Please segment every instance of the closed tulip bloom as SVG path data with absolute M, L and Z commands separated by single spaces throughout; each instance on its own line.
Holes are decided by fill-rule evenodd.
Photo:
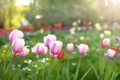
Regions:
M 108 58 L 112 58 L 116 56 L 117 53 L 118 55 L 118 49 L 116 48 L 110 48 L 112 49 L 108 49 L 107 54 L 106 54 Z
M 79 53 L 84 55 L 85 54 L 87 53 L 88 49 L 88 45 L 84 44 L 80 44 L 78 47 L 78 51 Z
M 12 42 L 13 42 L 13 40 L 17 39 L 15 38 L 21 39 L 25 36 L 24 35 L 22 31 L 18 30 L 14 30 L 10 33 L 9 37 L 9 41 Z
M 42 43 L 38 43 L 36 46 L 37 53 L 43 55 L 47 53 L 47 49 L 49 49 Z
M 37 47 L 35 46 L 31 49 L 33 53 L 33 54 L 38 55 L 37 51 Z
M 21 52 L 17 53 L 16 56 L 25 57 L 28 55 L 29 51 L 29 49 L 25 47 L 24 47 Z
M 44 37 L 44 42 L 45 46 L 49 47 L 50 42 L 55 41 L 56 41 L 56 37 L 57 36 L 53 35 L 48 34 L 48 35 Z
M 64 56 L 64 52 L 65 51 L 61 50 L 58 55 L 57 57 L 58 59 L 62 59 Z
M 43 43 L 39 43 L 34 47 L 33 46 L 32 51 L 34 54 L 38 54 L 43 55 L 47 53 L 48 49 Z
M 72 43 L 68 43 L 70 44 L 67 44 L 66 48 L 68 52 L 72 52 L 74 48 L 74 45 Z
M 62 45 L 64 44 L 60 41 L 53 41 L 49 44 L 51 45 L 49 46 L 51 54 L 55 55 L 59 55 L 58 54 L 62 49 Z
M 108 38 L 104 38 L 102 41 L 101 46 L 102 48 L 106 48 L 106 47 L 110 46 L 110 39 Z
M 25 43 L 24 39 L 15 39 L 12 44 L 12 50 L 14 54 L 21 52 L 24 47 Z

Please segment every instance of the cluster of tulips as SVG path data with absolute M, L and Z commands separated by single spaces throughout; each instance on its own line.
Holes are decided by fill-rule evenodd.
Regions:
M 29 51 L 29 49 L 25 46 L 25 42 L 23 38 L 24 36 L 23 32 L 18 30 L 14 30 L 10 33 L 9 37 L 9 41 L 12 42 L 12 52 L 14 56 L 19 56 L 23 57 L 27 56 L 27 55 Z
M 118 53 L 118 49 L 115 47 L 111 47 L 113 48 L 108 49 L 106 54 L 108 58 L 111 58 L 115 57 Z M 108 48 L 106 47 L 110 46 L 110 39 L 108 38 L 104 38 L 101 43 L 101 47 L 104 48 Z
M 62 50 L 63 42 L 62 42 L 58 40 L 57 39 L 55 35 L 48 34 L 48 35 L 44 37 L 44 43 L 37 43 L 31 50 L 33 54 L 38 55 L 43 55 L 48 53 L 49 50 L 50 56 L 51 58 L 55 58 L 62 59 L 64 56 L 64 51 Z M 12 42 L 12 51 L 13 55 L 23 57 L 27 56 L 29 52 L 29 49 L 25 46 L 25 42 L 23 38 L 24 36 L 23 32 L 19 30 L 14 30 L 10 33 L 9 37 L 9 41 Z M 82 44 L 82 43 L 78 45 L 76 45 L 78 49 L 78 53 L 82 54 L 80 55 L 84 55 L 86 54 L 88 50 L 88 45 L 86 44 Z M 106 54 L 108 58 L 113 58 L 118 53 L 118 49 L 114 47 L 109 49 L 108 49 Z M 104 38 L 101 43 L 101 47 L 104 48 L 108 48 L 106 47 L 110 46 L 110 39 L 108 38 Z M 66 47 L 66 49 L 68 52 L 72 52 L 74 49 L 74 44 L 72 43 L 68 43 Z
M 38 55 L 43 55 L 48 53 L 48 49 L 50 53 L 50 57 L 53 58 L 58 58 L 60 59 L 64 57 L 64 51 L 62 49 L 63 43 L 61 41 L 57 40 L 56 36 L 54 35 L 48 34 L 48 35 L 44 37 L 44 43 L 38 43 L 31 49 L 33 54 Z M 23 32 L 19 30 L 14 30 L 10 33 L 9 37 L 9 41 L 12 42 L 12 51 L 13 55 L 23 57 L 27 56 L 27 55 L 29 51 L 29 49 L 25 46 L 25 42 L 23 38 L 24 36 Z M 81 54 L 86 54 L 86 53 L 88 50 L 88 45 L 84 44 L 79 44 L 81 45 L 77 46 L 78 48 L 78 52 Z M 68 52 L 72 52 L 74 48 L 74 44 L 70 43 L 68 43 L 66 47 L 66 48 Z
M 49 48 L 50 52 L 50 57 L 55 58 L 63 58 L 64 56 L 64 50 L 63 52 L 62 47 L 63 43 L 60 41 L 56 40 L 56 36 L 54 35 L 50 35 L 50 34 L 44 37 L 44 43 L 39 43 L 35 45 L 32 49 L 33 54 L 37 55 L 35 54 L 39 55 L 37 54 L 43 55 L 47 53 Z

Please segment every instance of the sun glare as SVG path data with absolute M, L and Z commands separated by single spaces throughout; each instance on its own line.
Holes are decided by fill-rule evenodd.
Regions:
M 32 1 L 30 0 L 17 0 L 15 4 L 17 5 L 15 6 L 20 6 L 24 5 L 29 6 Z

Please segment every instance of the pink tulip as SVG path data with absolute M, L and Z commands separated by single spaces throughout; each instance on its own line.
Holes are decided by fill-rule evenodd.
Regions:
M 110 49 L 108 49 L 107 54 L 108 59 L 109 58 L 113 58 L 115 56 L 116 52 L 114 50 Z
M 24 47 L 21 52 L 17 53 L 16 52 L 16 56 L 25 57 L 28 55 L 29 51 L 29 49 L 25 47 Z
M 38 55 L 37 51 L 37 47 L 35 45 L 32 49 L 33 54 Z
M 110 39 L 108 38 L 104 38 L 102 41 L 101 46 L 102 48 L 106 48 L 106 47 L 110 46 Z
M 108 58 L 112 58 L 118 54 L 118 49 L 113 47 L 114 48 L 108 49 L 107 54 L 106 54 Z
M 12 50 L 14 54 L 21 52 L 24 47 L 25 44 L 24 39 L 15 39 L 12 44 Z
M 18 30 L 14 30 L 10 33 L 9 37 L 9 41 L 12 42 L 13 42 L 13 40 L 17 39 L 15 38 L 21 39 L 25 36 L 24 35 L 22 31 Z
M 68 52 L 72 52 L 74 48 L 74 45 L 72 43 L 68 43 L 70 44 L 67 44 L 66 48 Z
M 51 51 L 50 53 L 50 57 L 53 58 L 57 58 L 58 54 L 53 54 Z
M 48 34 L 48 35 L 44 37 L 44 42 L 45 46 L 49 47 L 50 42 L 55 41 L 56 41 L 56 37 L 57 36 L 53 35 Z
M 85 55 L 88 50 L 88 45 L 84 44 L 80 44 L 78 47 L 78 51 L 79 53 L 84 55 L 84 53 Z
M 54 57 L 56 57 L 58 54 L 62 49 L 62 44 L 64 44 L 60 41 L 52 41 L 50 44 L 49 49 L 50 47 L 50 54 Z
M 43 43 L 39 43 L 34 47 L 32 48 L 32 52 L 35 54 L 39 54 L 43 55 L 47 53 L 48 49 Z

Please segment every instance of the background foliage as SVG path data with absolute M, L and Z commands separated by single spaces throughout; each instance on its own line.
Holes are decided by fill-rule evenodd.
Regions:
M 71 23 L 75 20 L 79 19 L 82 20 L 86 20 L 97 21 L 98 19 L 99 14 L 98 13 L 97 8 L 96 10 L 94 6 L 93 5 L 93 1 L 95 0 L 73 0 L 75 1 L 71 0 L 43 0 L 45 1 L 41 0 L 36 0 L 34 4 L 32 5 L 30 6 L 32 6 L 30 10 L 26 13 L 26 17 L 29 21 L 34 23 L 37 22 L 41 22 L 45 25 L 61 22 L 62 23 L 65 25 L 71 25 Z M 38 15 L 38 14 L 43 16 L 43 18 L 39 20 L 32 20 L 35 19 L 35 16 Z

